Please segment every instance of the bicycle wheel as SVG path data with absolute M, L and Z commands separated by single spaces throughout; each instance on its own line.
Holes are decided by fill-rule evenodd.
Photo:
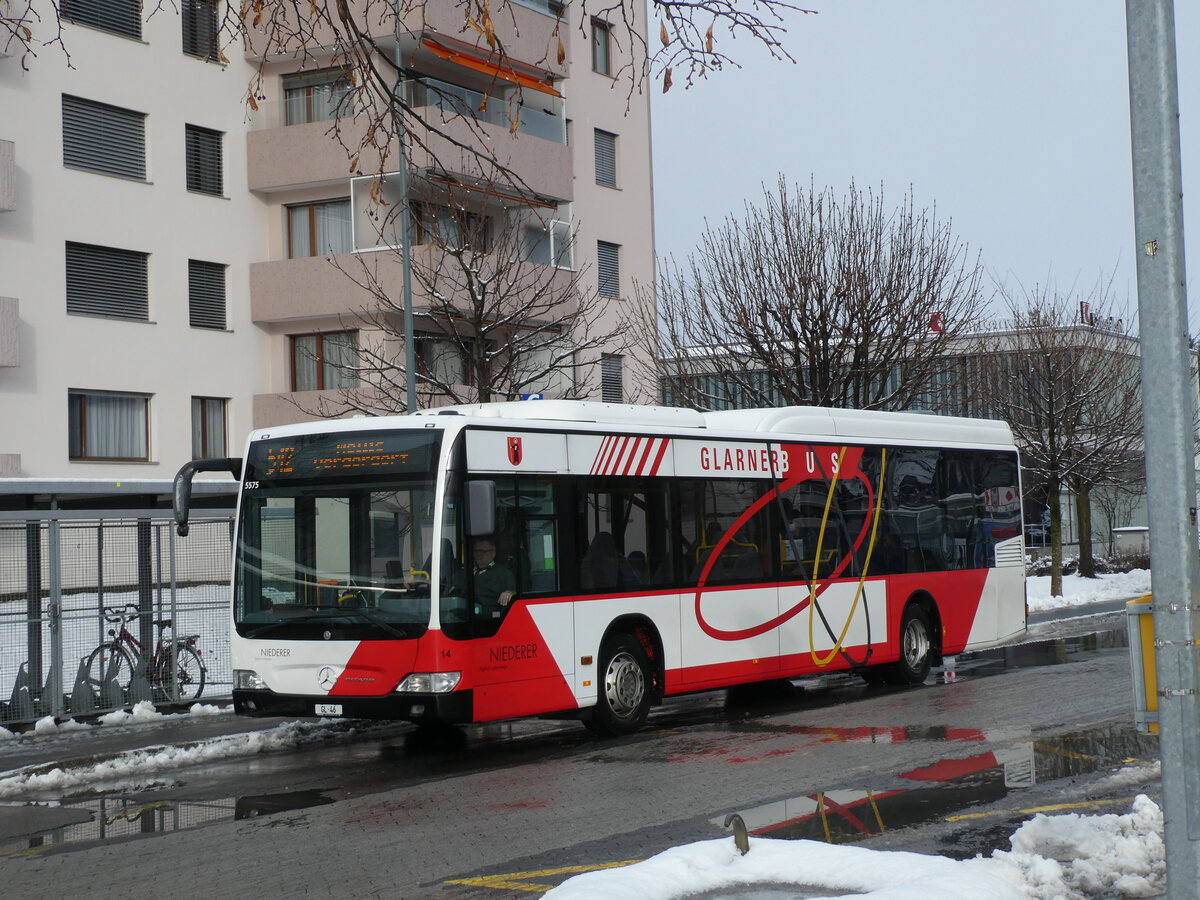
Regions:
M 125 703 L 133 673 L 134 664 L 127 651 L 119 644 L 114 642 L 97 647 L 88 658 L 86 669 L 88 683 L 101 706 L 117 708 L 122 707 Z
M 196 700 L 201 696 L 205 683 L 206 669 L 198 653 L 191 647 L 182 643 L 176 645 L 176 664 L 174 677 L 172 677 L 171 661 L 169 652 L 165 654 L 156 672 L 156 682 L 171 700 Z

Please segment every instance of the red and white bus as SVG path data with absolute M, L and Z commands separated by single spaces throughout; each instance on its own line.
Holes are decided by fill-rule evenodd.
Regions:
M 251 434 L 244 459 L 190 463 L 177 478 L 177 517 L 185 525 L 190 478 L 195 470 L 227 468 L 242 480 L 233 579 L 234 708 L 248 715 L 391 717 L 417 721 L 476 722 L 537 715 L 578 717 L 599 734 L 632 733 L 665 696 L 842 669 L 898 684 L 920 684 L 942 656 L 1009 642 L 1025 634 L 1026 615 L 1018 458 L 1009 427 L 1002 422 L 913 414 L 790 408 L 715 412 L 546 400 L 439 408 L 408 416 L 326 421 L 265 429 Z

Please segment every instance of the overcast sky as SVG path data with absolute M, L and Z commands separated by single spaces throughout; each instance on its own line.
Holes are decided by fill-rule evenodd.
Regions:
M 685 92 L 678 76 L 670 93 L 653 95 L 656 237 L 658 257 L 683 257 L 695 247 L 706 218 L 715 225 L 783 174 L 791 183 L 832 187 L 841 195 L 852 180 L 861 188 L 882 186 L 889 208 L 898 204 L 911 184 L 918 208 L 936 204 L 939 217 L 952 218 L 956 234 L 978 251 L 992 276 L 1031 285 L 1052 279 L 1062 290 L 1093 285 L 1099 275 L 1117 270 L 1115 294 L 1136 306 L 1136 263 L 1132 250 L 1132 204 L 1125 10 L 1121 0 L 811 0 L 819 14 L 791 19 L 786 43 L 796 63 L 773 61 L 749 42 L 715 34 L 745 67 L 716 74 Z M 1192 0 L 1176 3 L 1188 280 L 1193 289 L 1200 279 L 1200 61 L 1200 11 Z

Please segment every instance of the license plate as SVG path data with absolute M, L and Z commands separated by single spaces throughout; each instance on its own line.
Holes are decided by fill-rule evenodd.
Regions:
M 318 716 L 343 716 L 343 708 L 341 704 L 323 704 L 319 703 L 315 705 L 315 714 Z

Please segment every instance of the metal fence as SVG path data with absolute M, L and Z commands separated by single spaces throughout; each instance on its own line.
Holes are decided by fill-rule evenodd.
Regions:
M 162 510 L 143 513 L 130 511 L 98 518 L 96 512 L 38 511 L 25 514 L 6 513 L 0 523 L 0 725 L 31 722 L 49 715 L 64 718 L 127 708 L 140 701 L 179 702 L 228 698 L 232 687 L 228 637 L 231 597 L 229 588 L 233 523 L 231 513 L 193 520 L 188 538 L 178 538 Z

